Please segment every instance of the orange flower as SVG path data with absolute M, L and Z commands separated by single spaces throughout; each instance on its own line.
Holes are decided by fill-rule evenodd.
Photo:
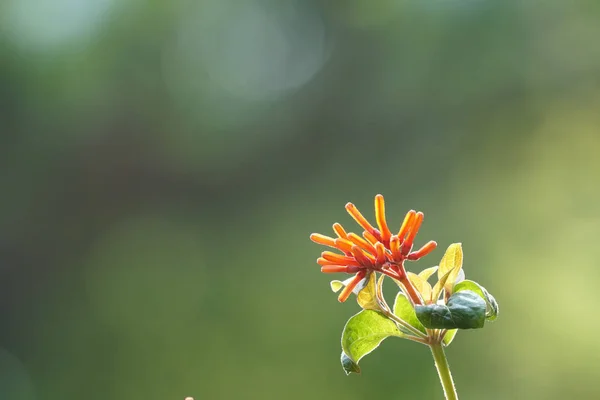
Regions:
M 346 205 L 346 210 L 364 230 L 361 236 L 354 233 L 347 233 L 339 223 L 332 225 L 337 238 L 330 237 L 315 233 L 310 235 L 311 241 L 339 250 L 342 254 L 327 251 L 323 252 L 317 262 L 321 267 L 321 271 L 325 273 L 341 272 L 355 274 L 354 278 L 349 282 L 339 296 L 338 301 L 344 302 L 360 282 L 369 274 L 376 271 L 382 273 L 400 281 L 406 286 L 413 301 L 418 304 L 420 300 L 406 276 L 404 265 L 404 260 L 415 261 L 430 253 L 437 245 L 435 241 L 430 241 L 418 250 L 412 251 L 414 240 L 423 221 L 423 213 L 412 210 L 408 212 L 397 234 L 393 235 L 386 223 L 384 198 L 379 193 L 375 198 L 375 216 L 377 228 L 373 227 L 351 202 Z

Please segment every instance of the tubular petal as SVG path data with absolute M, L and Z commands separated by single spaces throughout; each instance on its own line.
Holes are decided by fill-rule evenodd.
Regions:
M 374 246 L 370 243 L 354 233 L 350 233 L 347 238 L 352 241 L 355 244 L 361 247 L 365 250 L 375 255 L 376 251 L 376 250 Z
M 379 241 L 377 237 L 371 233 L 367 231 L 364 231 L 363 233 L 363 237 L 373 245 L 376 245 Z
M 401 245 L 400 238 L 397 236 L 393 235 L 390 240 L 390 251 L 391 249 L 393 259 L 398 262 L 402 260 L 402 255 L 400 249 Z
M 335 247 L 345 252 L 350 253 L 351 253 L 352 246 L 354 245 L 350 240 L 338 238 L 339 239 L 335 239 Z
M 388 227 L 385 216 L 385 205 L 384 198 L 381 194 L 375 195 L 375 211 L 376 221 L 379 227 L 381 234 L 382 240 L 387 241 L 391 236 L 391 232 Z
M 407 257 L 408 260 L 417 260 L 423 257 L 428 254 L 436 248 L 437 244 L 435 241 L 430 241 L 427 243 L 418 250 L 409 254 Z
M 355 245 L 352 248 L 352 253 L 355 257 L 358 262 L 363 266 L 368 267 L 372 267 L 373 265 L 374 258 L 367 253 L 363 252 L 363 250 L 361 250 L 359 246 Z M 370 259 L 373 258 L 373 260 Z
M 380 242 L 375 245 L 376 251 L 376 260 L 378 265 L 382 265 L 387 261 L 385 253 L 385 246 L 381 243 Z
M 402 240 L 406 234 L 410 229 L 413 223 L 416 214 L 415 210 L 410 210 L 406 215 L 401 227 L 397 236 Z
M 342 255 L 330 252 L 323 252 L 321 255 L 322 258 L 329 261 L 332 263 L 342 265 L 360 265 L 355 258 Z
M 332 247 L 335 247 L 335 239 L 332 238 L 321 234 L 315 233 L 314 233 L 310 235 L 310 239 L 314 242 L 318 244 L 324 245 Z
M 382 235 L 378 229 L 374 228 L 372 234 L 376 237 L 377 241 L 383 241 Z
M 345 302 L 348 298 L 354 289 L 366 275 L 366 271 L 362 270 L 364 271 L 359 271 L 355 276 L 342 291 L 339 296 L 338 299 L 339 302 Z
M 333 264 L 331 263 L 333 262 L 324 258 L 321 257 L 317 259 L 317 263 L 322 266 L 329 265 Z
M 347 234 L 341 224 L 337 223 L 336 223 L 334 224 L 333 225 L 333 229 L 336 234 L 341 238 L 347 238 Z
M 328 265 L 325 265 L 321 267 L 321 272 L 326 273 L 354 273 L 359 271 L 360 270 L 358 267 L 354 266 L 329 265 Z
M 345 207 L 347 211 L 360 226 L 364 229 L 370 232 L 374 232 L 374 228 L 359 211 L 353 203 L 347 203 Z
M 406 237 L 402 245 L 402 254 L 407 255 L 411 249 L 415 238 L 423 221 L 424 216 L 422 212 L 418 212 L 415 217 L 414 223 L 412 224 L 411 228 Z

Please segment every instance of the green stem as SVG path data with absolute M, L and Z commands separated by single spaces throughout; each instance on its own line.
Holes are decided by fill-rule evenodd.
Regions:
M 430 346 L 435 363 L 438 373 L 444 392 L 446 400 L 458 400 L 458 396 L 456 390 L 452 377 L 449 366 L 443 347 L 442 343 L 434 343 L 429 345 Z
M 427 335 L 415 328 L 411 325 L 394 314 L 388 311 L 384 311 L 384 313 L 387 317 L 391 319 L 408 330 L 412 332 L 412 334 L 420 338 L 425 339 L 427 338 Z

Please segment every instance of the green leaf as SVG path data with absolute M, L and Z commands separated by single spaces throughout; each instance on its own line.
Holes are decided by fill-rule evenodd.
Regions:
M 499 313 L 499 308 L 498 304 L 493 296 L 482 286 L 476 282 L 469 280 L 463 280 L 455 285 L 453 289 L 455 293 L 462 291 L 469 290 L 474 292 L 478 294 L 486 303 L 486 320 L 492 321 L 496 319 Z
M 361 359 L 378 347 L 381 342 L 386 338 L 392 336 L 403 337 L 404 335 L 398 328 L 395 322 L 391 320 L 378 311 L 370 310 L 363 310 L 350 318 L 344 328 L 341 342 L 343 351 L 354 364 L 358 364 Z
M 420 272 L 418 275 L 425 280 L 427 280 L 437 271 L 439 267 L 438 266 L 434 266 L 426 269 Z
M 351 359 L 342 351 L 341 356 L 341 363 L 345 373 L 348 375 L 351 373 L 355 373 L 360 374 L 361 370 L 358 364 L 356 363 Z
M 406 296 L 403 293 L 399 292 L 396 297 L 393 309 L 394 314 L 415 328 L 426 334 L 426 330 L 417 317 L 413 306 Z M 409 331 L 403 332 L 411 335 L 415 335 Z M 402 327 L 399 328 L 402 330 Z
M 381 308 L 377 299 L 376 292 L 376 273 L 370 273 L 367 281 L 365 286 L 358 292 L 357 299 L 358 304 L 364 309 L 380 310 Z
M 482 328 L 485 322 L 486 302 L 476 293 L 472 291 L 466 290 L 455 294 L 450 297 L 446 305 L 430 304 L 432 305 L 416 305 L 415 309 L 417 317 L 422 324 L 427 328 L 440 329 L 475 329 Z
M 450 329 L 452 330 L 448 330 L 445 335 L 443 341 L 444 346 L 449 346 L 451 342 L 452 342 L 458 331 L 458 329 Z
M 456 284 L 453 289 L 454 293 L 458 293 L 460 291 L 468 290 L 472 291 L 476 293 L 485 300 L 485 296 L 483 290 L 483 288 L 477 283 L 473 281 L 469 280 L 463 280 L 463 281 Z
M 454 243 L 449 246 L 440 263 L 438 271 L 438 276 L 440 279 L 445 275 L 449 273 L 449 275 L 444 286 L 446 296 L 450 296 L 452 293 L 452 289 L 457 279 L 463 263 L 463 255 L 461 243 Z
M 447 271 L 438 281 L 434 286 L 432 290 L 431 301 L 435 303 L 438 299 L 442 290 L 444 287 L 447 280 L 452 272 L 453 271 Z

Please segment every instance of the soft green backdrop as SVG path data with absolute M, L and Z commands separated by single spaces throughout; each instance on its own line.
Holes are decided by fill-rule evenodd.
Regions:
M 3 0 L 0 13 L 0 400 L 206 399 L 442 399 L 442 395 L 427 347 L 391 338 L 362 362 L 363 376 L 345 377 L 339 364 L 341 329 L 359 307 L 351 302 L 340 305 L 315 261 L 322 249 L 308 240 L 310 232 L 328 233 L 333 222 L 356 228 L 342 206 L 351 200 L 370 218 L 375 193 L 385 194 L 390 223 L 396 227 L 410 207 L 426 212 L 417 245 L 434 238 L 441 246 L 412 269 L 436 265 L 449 243 L 463 242 L 467 275 L 485 285 L 501 304 L 500 318 L 483 331 L 461 332 L 447 351 L 462 400 L 600 398 L 600 352 L 598 308 L 600 213 L 600 3 L 596 0 L 350 0 L 147 1 L 139 0 Z

